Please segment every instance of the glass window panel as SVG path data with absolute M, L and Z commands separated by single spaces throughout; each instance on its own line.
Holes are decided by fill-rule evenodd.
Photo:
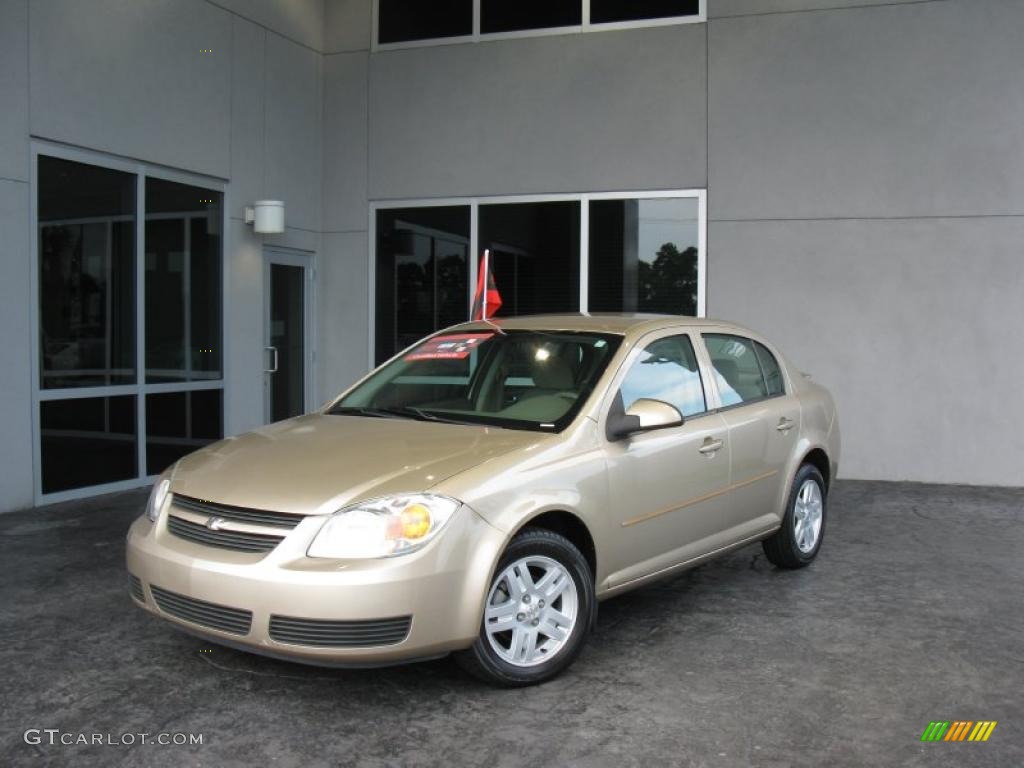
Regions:
M 599 312 L 643 312 L 693 316 L 697 314 L 699 207 L 697 198 L 594 200 L 589 204 L 589 310 Z
M 45 389 L 123 384 L 135 382 L 135 179 L 134 175 L 41 155 L 38 162 L 39 309 L 41 387 Z
M 775 357 L 765 346 L 755 341 L 754 345 L 763 371 L 769 397 L 784 394 L 784 385 L 781 370 Z
M 620 389 L 626 410 L 638 399 L 645 398 L 659 400 L 673 405 L 686 417 L 704 412 L 706 408 L 703 388 L 698 365 L 691 341 L 687 335 L 677 335 L 656 340 L 645 347 L 624 378 Z
M 222 194 L 208 189 L 154 178 L 146 178 L 145 265 L 146 381 L 151 383 L 218 379 L 222 378 L 222 328 L 221 313 L 222 240 L 221 236 Z
M 699 0 L 591 0 L 591 23 L 602 23 L 639 20 L 695 15 L 699 14 Z
M 468 260 L 470 237 L 470 206 L 440 206 L 381 210 L 377 211 L 376 284 L 376 359 L 379 363 L 433 331 L 468 319 Z
M 491 33 L 515 31 L 577 25 L 582 24 L 582 0 L 481 0 L 481 33 Z
M 432 0 L 428 2 L 421 0 L 379 0 L 378 15 L 378 40 L 380 44 L 472 35 L 473 30 L 473 0 Z
M 146 462 L 148 475 L 158 474 L 183 456 L 222 438 L 222 390 L 217 389 L 154 394 L 146 395 Z
M 767 396 L 765 381 L 751 340 L 739 336 L 720 334 L 705 334 L 704 338 L 715 372 L 716 381 L 723 407 L 761 399 Z
M 42 492 L 47 493 L 131 479 L 137 476 L 136 396 L 117 396 L 47 401 L 40 403 L 41 477 Z
M 305 410 L 305 305 L 304 301 L 305 281 L 305 268 L 298 266 L 275 263 L 270 266 L 270 310 L 271 314 L 270 343 L 275 351 L 274 363 L 277 369 L 270 382 L 271 420 L 275 422 L 302 414 Z
M 491 250 L 491 270 L 502 301 L 496 316 L 510 316 L 579 311 L 579 253 L 580 205 L 578 201 L 546 202 L 480 205 L 479 210 L 479 248 Z

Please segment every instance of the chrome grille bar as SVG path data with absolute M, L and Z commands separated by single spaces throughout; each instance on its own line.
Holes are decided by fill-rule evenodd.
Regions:
M 410 632 L 412 617 L 408 616 L 369 620 L 322 620 L 272 615 L 270 619 L 269 632 L 271 638 L 278 642 L 298 645 L 328 647 L 366 647 L 392 645 L 402 642 Z
M 245 635 L 249 633 L 252 621 L 252 613 L 249 611 L 216 604 L 178 594 L 151 584 L 150 589 L 156 603 L 161 611 L 194 624 L 237 635 Z

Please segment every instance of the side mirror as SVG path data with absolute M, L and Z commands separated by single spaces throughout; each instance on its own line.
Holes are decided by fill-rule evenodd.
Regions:
M 684 423 L 684 418 L 677 408 L 668 403 L 659 400 L 643 398 L 637 400 L 624 412 L 620 393 L 616 398 L 607 420 L 606 435 L 610 441 L 622 439 L 632 434 L 679 426 Z

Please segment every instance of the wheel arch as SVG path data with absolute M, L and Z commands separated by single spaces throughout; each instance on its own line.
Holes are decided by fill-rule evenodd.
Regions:
M 818 469 L 824 479 L 826 491 L 830 488 L 832 481 L 832 469 L 830 460 L 825 450 L 820 447 L 814 447 L 805 453 L 797 467 L 807 464 L 811 465 Z
M 520 523 L 518 527 L 511 532 L 506 543 L 510 542 L 517 534 L 528 528 L 540 528 L 563 536 L 571 542 L 582 553 L 590 568 L 592 577 L 596 584 L 597 568 L 597 557 L 595 541 L 587 525 L 578 515 L 563 509 L 550 509 L 540 511 Z

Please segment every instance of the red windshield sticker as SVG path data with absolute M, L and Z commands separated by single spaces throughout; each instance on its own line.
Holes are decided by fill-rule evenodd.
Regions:
M 494 333 L 478 333 L 474 334 L 455 334 L 439 336 L 429 340 L 405 357 L 405 361 L 432 360 L 457 360 L 464 359 L 477 347 L 492 337 Z

